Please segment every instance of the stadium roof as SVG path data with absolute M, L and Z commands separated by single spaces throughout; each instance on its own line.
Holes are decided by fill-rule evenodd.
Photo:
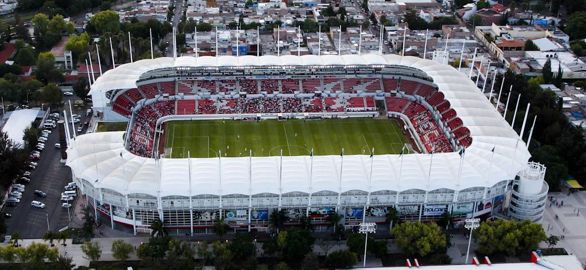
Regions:
M 24 132 L 31 124 L 36 118 L 40 110 L 41 109 L 26 109 L 18 110 L 10 112 L 10 116 L 6 123 L 2 129 L 2 131 L 6 133 L 9 139 L 20 146 L 21 148 L 24 147 L 24 139 L 23 141 Z
M 111 189 L 125 195 L 138 193 L 160 196 L 212 194 L 216 195 L 303 192 L 312 193 L 322 191 L 343 192 L 353 190 L 372 191 L 387 190 L 402 191 L 411 189 L 432 190 L 443 188 L 458 190 L 474 187 L 489 187 L 503 180 L 513 179 L 518 172 L 525 168 L 530 155 L 525 144 L 486 98 L 466 76 L 450 66 L 419 58 L 393 55 L 365 55 L 361 56 L 289 56 L 285 57 L 263 56 L 258 62 L 276 63 L 282 60 L 296 58 L 300 64 L 318 60 L 324 63 L 355 63 L 353 59 L 362 59 L 364 63 L 381 63 L 418 68 L 430 76 L 470 131 L 473 142 L 466 150 L 463 161 L 458 152 L 433 154 L 377 155 L 372 159 L 367 155 L 337 156 L 315 156 L 312 161 L 310 156 L 282 157 L 282 165 L 279 157 L 226 157 L 220 158 L 162 159 L 158 161 L 132 154 L 125 149 L 123 143 L 123 132 L 109 132 L 88 134 L 77 137 L 68 150 L 67 165 L 72 168 L 76 176 L 90 181 L 95 187 Z M 227 63 L 238 64 L 250 57 L 221 57 L 217 59 L 209 57 L 192 58 L 182 57 L 174 61 L 171 57 L 140 61 L 121 66 L 104 74 L 92 87 L 92 91 L 106 91 L 110 87 L 120 89 L 120 82 L 132 88 L 141 73 L 157 68 L 190 65 Z

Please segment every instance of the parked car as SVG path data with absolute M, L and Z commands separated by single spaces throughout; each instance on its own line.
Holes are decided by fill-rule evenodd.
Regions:
M 70 208 L 72 205 L 73 204 L 67 203 L 62 203 L 62 207 L 65 208 Z
M 73 93 L 71 92 L 63 92 L 63 95 L 66 96 L 73 96 Z
M 32 201 L 31 204 L 31 206 L 37 208 L 41 208 L 41 209 L 45 208 L 45 204 L 39 201 Z
M 82 128 L 81 126 L 77 128 L 77 132 L 80 133 L 83 131 L 83 126 Z
M 48 195 L 46 193 L 40 190 L 35 190 L 34 193 L 37 196 L 43 198 L 44 198 Z
M 69 196 L 62 194 L 61 197 L 61 201 L 66 201 L 64 202 L 73 201 L 74 199 L 74 197 L 70 196 Z
M 38 166 L 38 163 L 36 162 L 29 162 L 29 165 Z
M 25 171 L 23 174 L 23 176 L 30 177 L 31 173 L 30 171 Z
M 23 193 L 25 191 L 25 187 L 23 186 L 16 186 L 12 185 L 11 188 L 12 190 L 17 191 L 21 193 Z
M 30 181 L 31 181 L 29 177 L 22 176 L 22 177 L 19 178 L 19 179 L 21 182 L 30 183 Z
M 24 190 L 25 186 L 26 185 L 15 183 L 11 185 L 13 186 L 11 187 L 16 187 L 23 188 Z
M 47 141 L 47 137 L 42 137 L 42 136 L 38 138 L 38 142 L 45 143 Z
M 9 213 L 4 213 L 4 217 L 6 218 L 10 218 L 13 216 Z
M 61 147 L 60 143 L 56 143 L 55 146 L 55 148 L 60 149 Z

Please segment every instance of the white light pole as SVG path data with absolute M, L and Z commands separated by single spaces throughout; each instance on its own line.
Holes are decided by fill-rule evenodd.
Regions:
M 365 234 L 365 243 L 364 252 L 363 263 L 363 267 L 366 267 L 367 244 L 368 240 L 368 233 L 372 233 L 376 232 L 376 223 L 360 223 L 359 226 L 359 233 L 364 234 Z
M 480 219 L 478 218 L 471 218 L 465 220 L 465 228 L 471 231 L 470 232 L 470 233 L 468 245 L 466 256 L 465 264 L 469 263 L 468 262 L 470 248 L 471 244 L 472 234 L 473 230 L 479 227 L 480 225 Z

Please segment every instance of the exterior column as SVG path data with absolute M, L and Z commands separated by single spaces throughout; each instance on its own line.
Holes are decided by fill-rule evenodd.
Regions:
M 188 210 L 190 211 L 190 234 L 192 237 L 194 233 L 193 222 L 193 209 Z
M 249 206 L 248 211 L 248 232 L 252 231 L 251 230 L 251 209 Z
M 133 233 L 135 237 L 137 235 L 136 220 L 135 210 L 134 208 L 130 209 L 132 210 L 133 228 Z
M 418 222 L 421 222 L 423 211 L 424 205 L 425 205 L 423 202 L 421 205 L 420 203 L 419 215 Z
M 93 199 L 93 203 L 94 213 L 95 221 L 97 224 L 98 219 L 97 208 L 97 202 L 95 198 L 96 197 L 91 198 Z
M 113 211 L 112 208 L 113 208 L 112 204 L 109 204 L 110 222 L 111 220 L 111 228 L 114 229 Z

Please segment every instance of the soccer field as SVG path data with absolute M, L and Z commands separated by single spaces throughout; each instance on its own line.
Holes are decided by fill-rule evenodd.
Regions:
M 394 119 L 350 118 L 352 119 L 292 120 L 273 120 L 251 121 L 217 120 L 175 121 L 166 123 L 165 136 L 165 156 L 173 158 L 183 158 L 188 156 L 188 151 L 192 158 L 217 157 L 219 152 L 224 156 L 229 157 L 248 156 L 251 149 L 253 156 L 279 156 L 282 150 L 284 156 L 310 155 L 312 147 L 315 155 L 340 155 L 342 147 L 346 155 L 363 154 L 370 154 L 370 149 L 375 148 L 375 154 L 398 154 L 407 140 L 402 131 L 402 125 Z

